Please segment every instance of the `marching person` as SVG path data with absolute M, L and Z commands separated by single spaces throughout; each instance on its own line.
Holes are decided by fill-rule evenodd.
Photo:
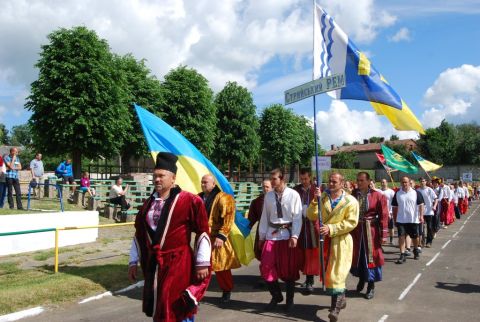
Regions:
M 375 292 L 375 282 L 382 281 L 382 267 L 384 264 L 384 258 L 382 249 L 382 245 L 386 242 L 388 234 L 388 220 L 389 214 L 386 197 L 380 191 L 373 189 L 370 183 L 370 175 L 366 172 L 359 172 L 357 175 L 357 184 L 358 188 L 351 193 L 358 200 L 359 206 L 359 219 L 358 224 L 355 229 L 351 232 L 354 247 L 351 273 L 360 279 L 355 290 L 359 293 L 363 290 L 366 282 L 368 282 L 367 291 L 365 295 L 365 299 L 373 299 Z
M 418 248 L 419 246 L 419 225 L 423 220 L 424 201 L 421 193 L 412 188 L 408 177 L 405 176 L 401 178 L 401 189 L 396 192 L 392 202 L 394 219 L 397 226 L 399 241 L 400 256 L 396 263 L 399 264 L 403 264 L 406 260 L 406 236 L 408 235 L 412 240 L 414 247 L 414 259 L 419 259 L 420 253 Z
M 323 194 L 317 187 L 316 194 L 320 197 L 321 203 L 322 225 L 319 232 L 324 237 L 325 277 L 324 281 L 327 289 L 327 294 L 331 295 L 331 304 L 329 316 L 330 322 L 337 322 L 340 310 L 346 308 L 346 299 L 345 295 L 346 287 L 346 280 L 352 264 L 353 246 L 353 241 L 352 237 L 349 233 L 357 226 L 359 217 L 359 206 L 357 201 L 353 196 L 349 195 L 342 189 L 344 181 L 344 177 L 339 173 L 335 173 L 330 174 L 328 188 Z M 312 220 L 318 217 L 318 207 L 317 198 L 313 198 L 307 211 L 308 218 Z
M 210 265 L 211 247 L 208 235 L 209 228 L 206 210 L 201 198 L 183 190 L 175 184 L 177 168 L 176 163 L 177 157 L 171 153 L 161 152 L 157 156 L 155 168 L 153 172 L 154 192 L 144 203 L 135 220 L 135 233 L 130 252 L 130 258 L 128 274 L 130 280 L 134 282 L 137 278 L 137 266 L 140 262 L 144 277 L 143 298 L 143 312 L 157 322 L 175 322 L 179 321 L 192 322 L 199 302 L 203 297 L 207 289 L 210 279 Z M 196 233 L 195 244 L 195 253 L 190 246 L 190 241 L 192 233 Z
M 433 189 L 427 186 L 427 182 L 425 178 L 420 178 L 420 187 L 416 190 L 421 193 L 424 200 L 425 209 L 424 216 L 424 221 L 426 224 L 426 246 L 424 247 L 430 248 L 432 244 L 434 237 L 434 226 L 433 228 L 434 220 L 434 214 L 437 208 L 438 201 L 437 196 Z
M 248 213 L 248 219 L 250 223 L 248 228 L 252 229 L 255 224 L 260 221 L 261 215 L 262 213 L 265 194 L 272 190 L 271 181 L 268 179 L 262 181 L 262 193 L 256 198 L 251 202 Z M 254 244 L 254 249 L 255 257 L 259 262 L 261 259 L 261 254 L 262 250 L 259 246 L 259 230 L 257 226 L 255 241 Z
M 306 276 L 306 279 L 302 287 L 305 287 L 306 294 L 312 294 L 314 290 L 314 276 L 320 276 L 319 243 L 319 227 L 320 229 L 318 218 L 313 221 L 309 220 L 306 216 L 307 209 L 310 203 L 315 197 L 315 190 L 316 188 L 311 181 L 310 169 L 302 169 L 300 172 L 300 182 L 302 183 L 292 188 L 299 193 L 302 201 L 302 227 L 297 245 L 304 251 L 304 261 L 302 271 Z
M 235 219 L 235 201 L 231 195 L 221 191 L 219 187 L 215 184 L 214 177 L 210 174 L 202 176 L 201 183 L 202 193 L 199 194 L 205 204 L 209 220 L 208 221 L 210 229 L 210 237 L 213 242 L 212 257 L 212 269 L 215 273 L 219 286 L 223 291 L 221 299 L 221 303 L 229 303 L 234 284 L 231 270 L 241 266 L 235 254 L 229 235 Z
M 382 194 L 386 197 L 387 202 L 387 206 L 389 213 L 388 230 L 389 228 L 389 239 L 390 245 L 393 245 L 394 231 L 394 224 L 391 204 L 395 191 L 391 189 L 388 187 L 388 183 L 386 179 L 382 179 L 381 182 L 381 190 Z
M 283 172 L 279 169 L 273 169 L 270 174 L 270 179 L 273 190 L 265 194 L 265 198 L 259 226 L 259 238 L 262 251 L 260 267 L 261 274 L 266 282 L 272 298 L 269 304 L 267 305 L 266 310 L 272 310 L 284 299 L 277 279 L 285 280 L 286 288 L 286 303 L 285 310 L 290 311 L 293 306 L 295 282 L 300 278 L 299 271 L 303 263 L 303 254 L 301 249 L 297 247 L 297 242 L 300 232 L 302 224 L 302 203 L 299 194 L 294 190 L 286 186 Z

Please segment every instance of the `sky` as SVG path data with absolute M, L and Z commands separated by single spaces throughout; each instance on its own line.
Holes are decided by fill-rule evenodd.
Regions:
M 56 30 L 80 25 L 95 30 L 100 37 L 107 40 L 113 52 L 121 55 L 131 53 L 138 59 L 144 59 L 154 75 L 161 80 L 168 71 L 182 64 L 196 69 L 205 76 L 214 92 L 220 91 L 227 81 L 235 81 L 251 90 L 259 114 L 269 105 L 283 102 L 283 91 L 312 80 L 313 54 L 313 1 L 307 0 L 208 0 L 101 0 L 0 0 L 0 120 L 8 129 L 27 122 L 31 113 L 23 107 L 32 83 L 38 76 L 38 70 L 34 66 L 38 60 L 41 46 L 48 43 L 47 35 Z M 480 0 L 390 0 L 386 1 L 364 0 L 317 0 L 382 74 L 413 111 L 425 128 L 438 126 L 443 119 L 455 124 L 480 121 Z M 345 142 L 361 141 L 372 136 L 390 137 L 393 133 L 402 138 L 416 138 L 419 134 L 409 131 L 397 132 L 384 117 L 376 115 L 368 103 L 351 100 L 334 101 L 328 95 L 319 95 L 316 100 L 317 123 L 320 142 L 324 148 Z M 297 113 L 313 119 L 313 104 L 311 98 L 287 106 Z

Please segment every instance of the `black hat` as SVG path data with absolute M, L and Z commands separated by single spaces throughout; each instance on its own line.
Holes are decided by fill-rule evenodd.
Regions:
M 155 169 L 160 169 L 167 170 L 175 174 L 176 174 L 177 170 L 176 161 L 177 163 L 178 158 L 177 156 L 171 153 L 167 152 L 159 152 L 157 155 Z

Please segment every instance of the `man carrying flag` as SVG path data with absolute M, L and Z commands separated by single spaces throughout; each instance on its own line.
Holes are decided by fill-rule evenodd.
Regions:
M 232 196 L 221 191 L 215 183 L 213 176 L 210 174 L 202 176 L 201 183 L 202 193 L 199 194 L 205 204 L 209 220 L 208 221 L 210 229 L 210 237 L 213 243 L 212 256 L 212 269 L 215 273 L 219 285 L 223 292 L 221 299 L 221 303 L 228 303 L 234 286 L 231 270 L 241 266 L 236 256 L 231 242 L 229 236 L 235 217 L 235 201 Z
M 331 295 L 331 303 L 329 316 L 330 322 L 337 322 L 340 311 L 346 307 L 346 280 L 352 265 L 353 245 L 353 241 L 350 232 L 357 226 L 359 218 L 359 205 L 357 201 L 353 196 L 346 194 L 342 188 L 344 183 L 344 177 L 339 173 L 332 173 L 329 178 L 328 189 L 322 193 L 318 187 L 316 191 L 316 197 L 320 197 L 321 207 L 322 225 L 319 232 L 325 239 L 324 247 L 325 267 L 325 272 L 324 281 L 326 286 L 327 294 Z M 311 221 L 318 217 L 318 205 L 317 198 L 314 198 L 307 210 L 307 216 Z

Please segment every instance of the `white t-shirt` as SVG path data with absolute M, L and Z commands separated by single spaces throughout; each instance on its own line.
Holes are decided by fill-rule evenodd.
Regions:
M 390 214 L 391 212 L 392 214 L 392 205 L 391 205 L 393 197 L 394 197 L 395 193 L 395 191 L 389 188 L 385 189 L 387 190 L 380 190 L 381 193 L 386 197 L 387 201 L 387 206 Z
M 396 222 L 399 223 L 420 223 L 419 214 L 417 209 L 420 205 L 424 204 L 424 202 L 422 194 L 414 189 L 410 188 L 406 193 L 402 188 L 396 192 L 392 202 L 392 207 L 398 207 Z
M 112 186 L 109 193 L 109 197 L 110 199 L 114 198 L 119 197 L 121 192 L 123 192 L 123 188 L 120 186 L 116 185 L 112 185 Z
M 302 225 L 302 202 L 298 192 L 290 188 L 286 187 L 282 194 L 281 200 L 280 202 L 282 210 L 282 216 L 280 219 L 277 213 L 276 194 L 274 190 L 267 193 L 265 195 L 262 213 L 259 226 L 259 240 L 286 240 L 292 237 L 298 238 Z M 277 229 L 269 225 L 269 221 L 272 224 L 286 224 L 291 223 L 292 225 L 290 229 L 291 235 L 288 229 Z
M 433 209 L 433 205 L 435 201 L 437 198 L 436 194 L 433 190 L 433 189 L 427 186 L 428 187 L 422 188 L 418 188 L 417 190 L 421 193 L 424 200 L 425 207 L 425 211 L 424 215 L 427 216 L 433 216 L 434 214 Z

